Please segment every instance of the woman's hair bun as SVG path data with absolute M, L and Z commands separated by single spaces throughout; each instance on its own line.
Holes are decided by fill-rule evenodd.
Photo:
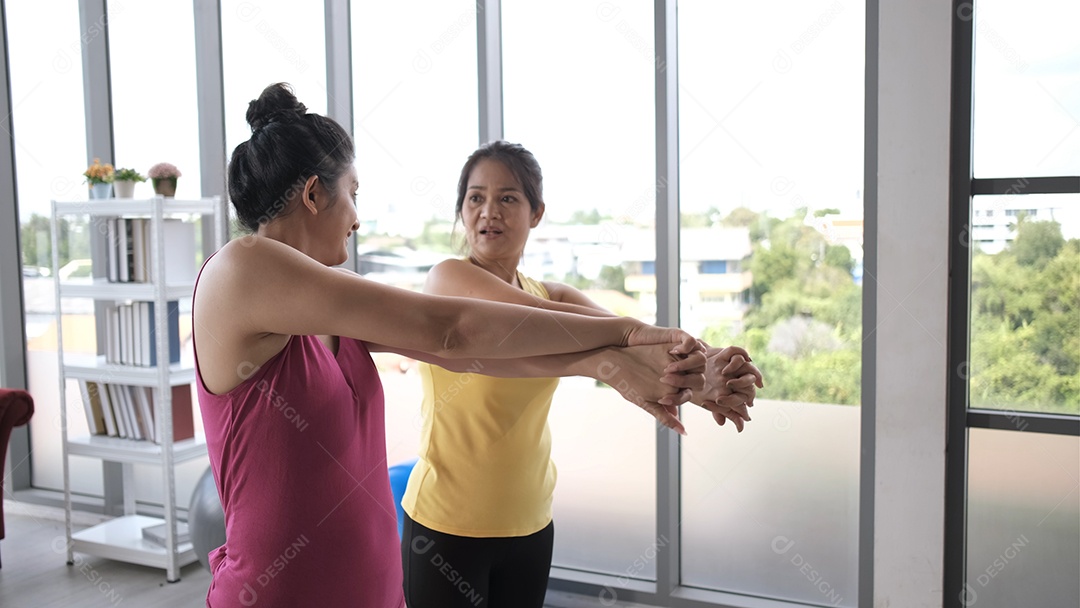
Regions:
M 257 99 L 251 101 L 246 116 L 247 121 L 253 132 L 275 122 L 290 122 L 302 118 L 307 112 L 307 107 L 297 99 L 289 85 L 285 83 L 276 83 L 265 88 Z

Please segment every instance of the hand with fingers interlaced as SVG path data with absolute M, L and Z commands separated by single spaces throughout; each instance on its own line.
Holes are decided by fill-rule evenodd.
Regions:
M 685 429 L 678 417 L 678 406 L 692 399 L 694 392 L 706 389 L 705 374 L 707 362 L 705 352 L 694 341 L 677 343 L 642 345 L 607 349 L 597 370 L 596 378 L 612 386 L 628 401 L 637 405 L 655 418 L 661 424 L 685 435 Z M 671 372 L 664 372 L 667 365 L 680 362 L 680 370 Z
M 757 388 L 763 388 L 763 377 L 760 371 L 752 362 L 746 350 L 737 346 L 730 346 L 723 349 L 711 347 L 702 342 L 701 346 L 706 360 L 704 371 L 704 386 L 700 389 L 695 389 L 689 401 L 701 406 L 712 413 L 714 419 L 721 427 L 730 419 L 740 433 L 743 429 L 745 423 L 751 420 L 747 409 L 753 406 Z M 669 374 L 663 381 L 670 384 L 672 380 L 671 374 L 676 374 L 697 365 L 696 361 L 683 360 L 670 363 L 665 372 Z

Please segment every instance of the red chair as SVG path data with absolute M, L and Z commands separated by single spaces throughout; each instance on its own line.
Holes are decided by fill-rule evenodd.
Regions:
M 34 412 L 33 398 L 27 392 L 22 390 L 0 389 L 0 472 L 4 469 L 8 444 L 10 439 L 11 432 L 14 427 L 23 425 L 28 423 Z M 3 503 L 0 499 L 0 541 L 5 537 L 3 510 Z

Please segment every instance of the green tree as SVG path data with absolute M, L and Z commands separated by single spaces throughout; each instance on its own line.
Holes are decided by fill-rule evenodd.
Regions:
M 721 224 L 726 227 L 749 227 L 759 220 L 760 214 L 745 207 L 737 207 L 721 220 Z
M 603 218 L 597 209 L 593 209 L 589 211 L 576 210 L 572 213 L 567 223 L 574 225 L 599 225 Z
M 851 277 L 854 260 L 846 247 L 830 244 L 820 232 L 806 225 L 807 210 L 803 208 L 784 219 L 754 214 L 746 210 L 731 213 L 731 222 L 745 222 L 750 228 L 753 250 L 749 266 L 753 276 L 751 308 L 743 318 L 743 331 L 734 337 L 727 326 L 710 327 L 703 334 L 703 339 L 717 345 L 734 343 L 747 347 L 767 378 L 767 388 L 762 395 L 772 399 L 855 405 L 860 402 L 862 328 L 861 324 L 862 290 Z
M 759 244 L 754 246 L 750 264 L 753 280 L 751 291 L 755 300 L 759 301 L 767 293 L 784 281 L 793 279 L 798 269 L 798 254 L 792 249 L 785 246 L 774 246 L 769 249 Z
M 824 259 L 825 264 L 842 270 L 849 274 L 853 271 L 855 265 L 855 261 L 847 247 L 842 245 L 826 245 Z
M 26 266 L 51 267 L 52 263 L 51 256 L 51 231 L 49 219 L 34 213 L 29 220 L 21 225 L 20 234 L 20 244 L 22 252 L 22 264 Z
M 1010 253 L 1014 256 L 1019 265 L 1028 266 L 1042 267 L 1057 255 L 1065 243 L 1059 223 L 1054 221 L 1041 221 L 1035 222 L 1021 219 L 1017 225 L 1015 238 L 1009 249 Z
M 712 221 L 708 213 L 692 213 L 682 212 L 680 215 L 680 228 L 704 228 L 711 227 Z
M 29 266 L 52 267 L 52 221 L 47 217 L 32 213 L 30 220 L 20 226 L 20 240 L 22 264 Z M 63 266 L 73 259 L 84 259 L 90 257 L 90 236 L 93 231 L 105 229 L 105 223 L 98 221 L 88 223 L 81 221 L 73 221 L 65 217 L 59 219 L 56 226 L 59 249 L 59 267 Z
M 452 241 L 452 224 L 433 218 L 432 218 L 426 221 L 420 235 L 413 240 L 411 244 L 414 249 L 440 252 L 445 253 L 454 253 L 454 247 Z
M 598 279 L 594 282 L 594 286 L 599 289 L 606 289 L 615 290 L 628 295 L 630 294 L 625 289 L 625 271 L 621 265 L 613 266 L 605 265 L 600 268 Z
M 1018 224 L 1016 237 L 1004 251 L 995 255 L 976 253 L 972 259 L 970 377 L 971 402 L 974 407 L 1044 411 L 1080 414 L 1080 239 L 1065 241 L 1056 222 L 1029 222 L 1022 219 Z

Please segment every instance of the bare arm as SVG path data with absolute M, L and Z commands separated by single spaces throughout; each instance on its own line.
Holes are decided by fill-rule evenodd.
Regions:
M 546 310 L 575 313 L 589 316 L 612 317 L 616 315 L 604 309 L 587 298 L 579 291 L 563 284 L 552 282 L 543 282 L 551 299 L 538 297 L 510 285 L 485 270 L 462 260 L 450 259 L 440 263 L 429 271 L 424 288 L 425 293 L 475 298 L 492 301 L 518 304 Z
M 686 433 L 677 417 L 677 406 L 687 401 L 691 395 L 690 389 L 702 390 L 703 384 L 704 355 L 684 345 L 676 349 L 615 349 L 520 359 L 485 365 L 476 361 L 471 370 L 463 370 L 461 365 L 448 361 L 443 362 L 417 357 L 453 371 L 476 371 L 477 365 L 484 365 L 483 374 L 496 376 L 521 377 L 582 375 L 602 381 L 617 389 L 623 397 L 649 412 L 663 424 L 680 432 Z M 481 268 L 461 260 L 447 260 L 431 268 L 425 284 L 425 291 L 434 294 L 458 296 L 521 304 L 552 311 L 562 311 L 596 317 L 615 318 L 613 314 L 593 302 L 578 290 L 562 284 L 550 282 L 543 283 L 551 299 L 537 297 L 509 284 Z M 653 380 L 666 364 L 679 359 L 676 354 L 689 356 L 677 372 L 664 373 L 659 381 Z
M 684 342 L 687 335 L 680 331 L 656 328 L 620 318 L 593 318 L 558 312 L 536 313 L 536 309 L 490 302 L 420 294 L 375 283 L 322 265 L 288 245 L 267 238 L 253 237 L 229 243 L 204 268 L 197 297 L 199 314 L 222 310 L 240 313 L 228 315 L 229 326 L 218 325 L 218 329 L 240 340 L 253 340 L 266 335 L 337 335 L 419 351 L 447 358 L 473 357 L 508 358 L 589 350 L 609 345 Z
M 604 382 L 619 392 L 622 397 L 653 415 L 660 423 L 682 434 L 687 434 L 677 415 L 677 406 L 689 400 L 693 390 L 701 390 L 704 386 L 704 375 L 700 373 L 671 372 L 659 377 L 660 371 L 669 363 L 682 360 L 681 356 L 671 353 L 675 344 L 638 346 L 621 348 L 611 347 L 582 352 L 510 359 L 484 359 L 480 358 L 446 359 L 425 353 L 394 348 L 368 343 L 369 350 L 376 352 L 394 352 L 436 365 L 457 373 L 477 373 L 489 376 L 519 378 L 582 376 Z M 706 363 L 703 351 L 696 351 L 688 356 L 701 367 Z

